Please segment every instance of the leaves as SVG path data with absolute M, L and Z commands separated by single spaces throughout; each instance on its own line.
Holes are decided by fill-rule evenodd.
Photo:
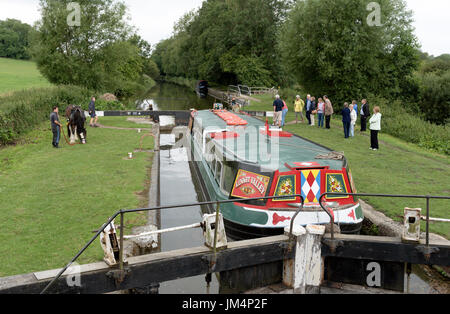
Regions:
M 42 19 L 37 23 L 37 33 L 33 39 L 33 55 L 42 74 L 51 82 L 57 84 L 71 84 L 83 86 L 95 90 L 103 90 L 112 92 L 119 96 L 126 96 L 136 93 L 142 86 L 145 63 L 150 53 L 150 45 L 135 34 L 133 28 L 126 23 L 126 7 L 123 2 L 114 0 L 86 0 L 78 1 L 81 9 L 80 18 L 80 26 L 70 26 L 67 22 L 68 11 L 66 6 L 70 1 L 41 0 Z

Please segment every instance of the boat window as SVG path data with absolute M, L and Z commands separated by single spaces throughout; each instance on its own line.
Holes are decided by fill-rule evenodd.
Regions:
M 214 152 L 215 152 L 215 148 L 216 147 L 212 146 L 211 150 L 205 154 L 205 159 L 209 166 L 212 171 L 214 172 L 215 169 L 213 167 L 213 161 L 215 161 L 215 157 Z
M 217 163 L 216 159 L 214 158 L 213 158 L 211 163 L 210 166 L 211 171 L 214 176 L 215 176 L 216 163 Z
M 224 164 L 226 165 L 223 165 L 223 185 L 222 187 L 227 193 L 231 193 L 230 192 L 234 183 L 235 178 L 236 174 L 232 167 L 228 165 Z
M 216 180 L 219 184 L 220 186 L 220 181 L 222 169 L 222 163 L 219 161 L 217 161 L 215 175 Z

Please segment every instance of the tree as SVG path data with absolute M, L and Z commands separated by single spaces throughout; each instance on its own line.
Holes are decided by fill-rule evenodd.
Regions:
M 368 11 L 369 0 L 299 0 L 291 11 L 282 40 L 283 60 L 296 78 L 311 94 L 320 95 L 327 94 L 339 103 L 353 99 L 366 97 L 369 93 L 395 97 L 402 96 L 402 86 L 409 85 L 404 81 L 409 79 L 418 65 L 417 40 L 413 34 L 411 11 L 407 11 L 403 0 L 380 0 L 380 24 L 373 24 L 372 18 L 374 12 Z
M 209 0 L 204 2 L 198 11 L 191 11 L 181 18 L 175 26 L 173 36 L 157 45 L 152 57 L 160 68 L 162 73 L 172 76 L 181 76 L 189 78 L 204 79 L 224 84 L 271 85 L 282 80 L 284 76 L 277 44 L 278 30 L 285 20 L 287 9 L 292 1 L 270 0 Z
M 0 57 L 3 57 L 17 59 L 31 59 L 28 51 L 29 47 L 29 40 L 30 34 L 33 30 L 31 26 L 18 20 L 12 19 L 8 19 L 4 21 L 0 21 Z
M 446 54 L 433 58 L 429 58 L 423 62 L 419 71 L 416 77 L 419 82 L 420 90 L 420 109 L 425 115 L 425 119 L 433 123 L 440 124 L 445 124 L 449 122 L 450 118 L 450 55 Z
M 33 55 L 42 74 L 51 82 L 57 84 L 71 84 L 84 86 L 96 90 L 102 90 L 106 89 L 119 95 L 130 94 L 138 87 L 143 68 L 142 55 L 145 51 L 141 50 L 139 38 L 133 37 L 134 31 L 126 22 L 126 7 L 123 2 L 112 0 L 78 0 L 80 14 L 76 17 L 76 9 L 69 6 L 70 0 L 40 0 L 42 18 L 37 24 L 37 33 L 33 40 Z M 73 13 L 75 13 L 75 20 L 79 17 L 79 24 L 69 23 Z

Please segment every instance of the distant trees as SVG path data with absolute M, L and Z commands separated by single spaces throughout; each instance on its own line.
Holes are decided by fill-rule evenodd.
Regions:
M 209 0 L 204 2 L 200 10 L 187 13 L 174 27 L 174 33 L 172 37 L 159 43 L 156 47 L 152 57 L 158 65 L 163 73 L 172 76 L 204 79 L 224 84 L 239 83 L 251 85 L 263 85 L 270 86 L 282 80 L 281 61 L 277 43 L 278 31 L 285 19 L 287 10 L 292 1 L 270 0 Z
M 420 110 L 425 114 L 425 118 L 429 121 L 438 124 L 445 124 L 450 122 L 450 55 L 446 54 L 435 58 L 429 58 L 424 61 L 423 62 L 417 75 L 418 77 L 420 89 Z
M 37 32 L 33 39 L 32 53 L 40 71 L 50 82 L 58 84 L 74 84 L 97 90 L 111 91 L 120 97 L 125 97 L 133 94 L 151 80 L 148 76 L 144 76 L 144 68 L 149 56 L 150 46 L 138 36 L 136 36 L 133 29 L 126 22 L 126 7 L 123 2 L 112 0 L 78 0 L 80 11 L 78 25 L 72 25 L 68 22 L 68 18 L 72 11 L 68 9 L 69 0 L 40 0 L 42 18 L 37 24 Z
M 385 97 L 398 97 L 402 95 L 405 88 L 410 87 L 412 74 L 418 65 L 419 56 L 417 52 L 418 43 L 413 33 L 411 12 L 407 11 L 403 0 L 378 0 L 381 8 L 379 18 L 382 24 L 374 25 L 370 19 L 366 0 L 305 0 L 297 2 L 290 14 L 282 36 L 283 58 L 288 68 L 302 86 L 314 94 L 331 94 L 338 103 L 356 98 L 361 99 L 369 93 L 381 95 Z
M 30 59 L 29 48 L 29 40 L 30 34 L 33 30 L 31 26 L 18 20 L 12 19 L 8 19 L 4 21 L 0 21 L 0 57 L 3 57 L 15 59 L 21 59 L 25 60 Z

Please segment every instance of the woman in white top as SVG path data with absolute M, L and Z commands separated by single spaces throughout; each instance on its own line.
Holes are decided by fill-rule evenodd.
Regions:
M 351 106 L 349 107 L 351 112 L 350 117 L 351 115 L 350 132 L 350 136 L 353 137 L 354 137 L 354 129 L 356 124 L 357 118 L 357 113 L 355 109 L 354 110 L 354 106 Z
M 369 120 L 371 133 L 371 148 L 369 148 L 373 150 L 377 150 L 379 149 L 378 138 L 378 134 L 380 130 L 381 132 L 381 122 L 382 114 L 380 113 L 380 109 L 377 105 L 373 110 L 374 114 Z

